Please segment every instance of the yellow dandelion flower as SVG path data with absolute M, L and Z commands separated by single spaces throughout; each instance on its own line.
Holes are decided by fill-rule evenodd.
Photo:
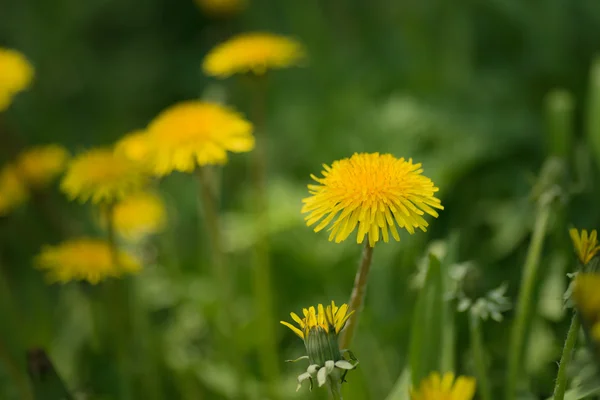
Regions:
M 16 164 L 21 177 L 30 187 L 39 188 L 47 186 L 60 174 L 64 171 L 69 157 L 67 150 L 63 147 L 59 145 L 47 145 L 45 146 L 39 146 L 27 149 L 18 156 Z
M 149 159 L 154 168 L 154 173 L 158 175 L 165 175 L 175 171 L 192 172 L 197 165 L 224 164 L 227 160 L 227 151 L 236 152 L 247 152 L 253 149 L 254 145 L 253 128 L 251 123 L 232 110 L 217 104 L 198 101 L 187 101 L 170 107 L 157 116 L 149 125 L 148 130 L 151 147 Z
M 77 199 L 82 202 L 90 200 L 94 203 L 118 201 L 131 193 L 140 189 L 146 183 L 147 179 L 140 166 L 136 163 L 114 152 L 111 148 L 102 148 L 88 151 L 77 156 L 71 161 L 61 183 L 61 189 L 73 200 Z
M 438 189 L 430 179 L 422 175 L 421 163 L 413 164 L 412 159 L 396 158 L 390 154 L 362 153 L 335 162 L 330 166 L 324 165 L 323 178 L 310 175 L 319 185 L 308 185 L 311 196 L 303 200 L 302 213 L 310 213 L 305 219 L 309 227 L 319 222 L 314 229 L 316 233 L 324 228 L 337 218 L 329 229 L 330 233 L 329 240 L 338 243 L 344 240 L 358 227 L 357 243 L 361 243 L 368 234 L 369 245 L 373 247 L 380 238 L 380 233 L 385 242 L 389 241 L 389 230 L 396 241 L 400 240 L 396 225 L 407 230 L 412 235 L 417 227 L 425 232 L 428 224 L 423 217 L 424 213 L 438 218 L 437 209 L 443 209 L 440 200 L 433 196 Z
M 20 52 L 10 49 L 0 48 L 0 112 L 9 106 L 13 96 L 27 88 L 30 84 L 33 78 L 34 70 L 29 62 Z
M 577 229 L 573 228 L 569 230 L 569 231 L 575 250 L 576 254 L 582 265 L 587 265 L 592 259 L 600 250 L 600 246 L 598 245 L 597 232 L 598 231 L 594 230 L 588 236 L 588 232 L 585 229 L 580 232 Z
M 145 131 L 139 130 L 127 134 L 115 144 L 115 152 L 120 155 L 122 155 L 131 160 L 142 164 L 148 162 L 149 148 L 149 143 L 148 136 Z
M 141 268 L 139 261 L 127 253 L 120 251 L 117 255 L 117 259 L 115 264 L 114 256 L 108 243 L 102 240 L 87 238 L 79 238 L 64 242 L 56 246 L 45 246 L 36 259 L 36 266 L 41 269 L 47 271 L 47 278 L 52 282 L 63 282 L 84 280 L 94 284 L 111 277 L 119 277 L 126 274 L 132 274 L 138 272 Z
M 8 214 L 17 207 L 27 201 L 29 196 L 26 185 L 21 178 L 17 167 L 13 164 L 9 164 L 0 169 L 0 216 L 4 216 Z
M 267 69 L 290 67 L 299 63 L 305 56 L 304 47 L 298 42 L 288 37 L 267 33 L 258 32 L 240 34 L 217 46 L 204 58 L 203 69 L 207 75 L 225 78 L 237 73 L 244 73 L 249 72 L 259 75 L 265 73 Z
M 285 321 L 280 321 L 280 323 L 288 327 L 297 335 L 304 340 L 308 339 L 309 333 L 313 330 L 322 331 L 333 334 L 338 335 L 344 326 L 349 317 L 354 313 L 354 311 L 348 312 L 347 303 L 338 308 L 332 300 L 332 304 L 325 307 L 321 304 L 318 305 L 317 310 L 313 307 L 303 309 L 304 318 L 300 318 L 296 313 L 290 313 L 292 319 L 298 324 L 299 328 Z
M 600 274 L 594 273 L 579 273 L 575 279 L 575 282 L 573 292 L 573 298 L 577 307 L 583 318 L 590 326 L 593 339 L 600 342 Z
M 116 204 L 112 210 L 115 230 L 120 236 L 129 240 L 138 240 L 146 236 L 159 232 L 164 228 L 166 221 L 166 208 L 164 202 L 158 195 L 148 192 L 141 192 L 129 196 Z M 105 227 L 107 215 L 103 214 L 103 219 L 102 223 Z
M 195 0 L 198 5 L 206 14 L 219 17 L 232 16 L 230 15 L 236 14 L 246 8 L 247 2 L 246 0 Z
M 445 373 L 442 377 L 438 372 L 433 372 L 426 378 L 421 381 L 418 390 L 411 389 L 410 394 L 411 400 L 471 400 L 474 396 L 475 392 L 476 382 L 474 378 L 465 376 L 460 376 L 455 380 L 454 374 L 450 372 Z

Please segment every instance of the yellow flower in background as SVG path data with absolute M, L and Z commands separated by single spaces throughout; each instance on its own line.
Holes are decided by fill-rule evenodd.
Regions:
M 450 372 L 444 374 L 442 378 L 438 372 L 433 372 L 426 378 L 422 380 L 418 389 L 411 389 L 410 394 L 411 400 L 470 400 L 474 397 L 476 384 L 475 378 L 470 377 L 460 376 L 455 380 L 454 374 Z
M 113 252 L 106 241 L 88 238 L 80 238 L 67 241 L 55 246 L 45 246 L 36 259 L 36 266 L 40 269 L 47 271 L 47 278 L 52 282 L 63 282 L 85 280 L 93 285 L 107 278 L 114 277 L 119 277 L 126 274 L 132 274 L 138 272 L 141 268 L 140 262 L 132 256 L 122 251 L 118 251 L 115 264 Z
M 305 52 L 303 46 L 297 41 L 287 37 L 268 33 L 257 32 L 241 34 L 217 46 L 207 54 L 203 63 L 203 70 L 207 75 L 225 78 L 234 74 L 250 72 L 258 75 L 263 74 L 269 69 L 290 67 L 299 64 L 301 60 L 305 58 Z
M 140 165 L 116 153 L 111 148 L 102 148 L 88 151 L 77 156 L 71 161 L 61 183 L 61 188 L 72 201 L 76 199 L 82 202 L 90 200 L 94 203 L 107 202 L 114 202 L 122 199 L 126 196 L 142 188 L 147 181 Z
M 594 273 L 579 273 L 575 279 L 573 294 L 573 298 L 577 307 L 583 318 L 589 324 L 591 334 L 594 340 L 600 342 L 600 274 Z
M 31 83 L 34 73 L 34 69 L 27 59 L 20 52 L 13 50 L 4 48 L 0 48 L 0 111 L 5 110 L 10 104 L 14 95 L 26 89 Z
M 115 152 L 120 155 L 124 156 L 129 159 L 141 164 L 148 162 L 149 146 L 149 142 L 147 133 L 141 129 L 127 134 L 115 144 Z
M 0 216 L 4 216 L 8 214 L 17 207 L 24 203 L 28 198 L 29 196 L 27 188 L 20 176 L 16 166 L 12 164 L 8 164 L 0 170 Z
M 588 236 L 588 232 L 585 229 L 580 232 L 577 229 L 573 228 L 569 230 L 569 231 L 575 250 L 576 254 L 580 261 L 582 265 L 587 265 L 592 259 L 600 250 L 600 246 L 598 245 L 597 232 L 598 231 L 594 230 Z
M 170 107 L 158 115 L 149 125 L 148 131 L 151 148 L 149 160 L 156 175 L 165 175 L 174 171 L 191 172 L 198 166 L 227 163 L 227 151 L 236 152 L 248 152 L 254 148 L 253 125 L 235 111 L 220 105 L 201 101 L 186 101 Z
M 246 8 L 247 4 L 247 0 L 195 0 L 198 5 L 202 10 L 204 12 L 209 15 L 221 17 L 228 16 L 236 14 Z
M 317 310 L 313 307 L 303 309 L 304 318 L 300 318 L 296 313 L 290 313 L 291 317 L 298 325 L 297 327 L 285 321 L 280 321 L 280 323 L 286 326 L 302 339 L 306 340 L 312 330 L 323 330 L 324 332 L 337 335 L 341 330 L 350 316 L 354 313 L 354 311 L 348 312 L 347 303 L 338 308 L 332 300 L 332 304 L 325 307 L 321 304 L 318 305 Z
M 69 157 L 67 150 L 63 147 L 59 145 L 47 145 L 45 146 L 39 146 L 27 149 L 18 156 L 16 163 L 20 176 L 30 187 L 39 188 L 49 185 L 56 177 L 64 171 Z
M 440 200 L 434 196 L 438 189 L 430 179 L 422 175 L 421 163 L 413 164 L 412 159 L 396 158 L 390 154 L 362 153 L 335 162 L 330 166 L 324 165 L 323 178 L 310 175 L 319 185 L 308 185 L 311 196 L 303 200 L 302 213 L 310 213 L 305 219 L 308 226 L 319 223 L 314 229 L 316 233 L 331 223 L 329 240 L 338 243 L 344 240 L 358 227 L 357 243 L 361 243 L 368 236 L 369 245 L 374 246 L 381 236 L 385 242 L 389 241 L 389 230 L 396 241 L 401 240 L 395 224 L 413 234 L 416 228 L 426 231 L 428 224 L 422 216 L 426 213 L 434 217 L 438 216 L 436 209 L 443 209 Z
M 117 203 L 112 210 L 114 222 L 114 228 L 119 235 L 130 240 L 137 240 L 145 236 L 159 232 L 164 228 L 166 221 L 166 208 L 164 202 L 158 195 L 148 192 L 141 192 L 129 196 Z M 106 225 L 106 216 L 105 214 L 103 224 Z

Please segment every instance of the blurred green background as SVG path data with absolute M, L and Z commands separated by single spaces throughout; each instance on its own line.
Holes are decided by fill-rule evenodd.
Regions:
M 553 215 L 542 258 L 537 307 L 526 357 L 526 391 L 533 399 L 550 397 L 568 318 L 563 318 L 562 296 L 567 284 L 566 273 L 575 267 L 567 227 L 594 229 L 600 220 L 595 183 L 598 178 L 593 117 L 600 112 L 589 99 L 600 86 L 590 84 L 590 71 L 600 50 L 600 3 L 596 0 L 360 0 L 250 1 L 246 9 L 232 18 L 220 19 L 204 14 L 192 0 L 64 0 L 46 1 L 0 0 L 0 46 L 21 50 L 36 67 L 35 83 L 0 118 L 0 158 L 6 162 L 27 145 L 61 142 L 74 153 L 96 146 L 110 144 L 127 132 L 144 127 L 159 111 L 178 101 L 200 97 L 224 100 L 248 114 L 250 93 L 234 78 L 221 82 L 203 76 L 199 65 L 209 49 L 234 33 L 257 30 L 290 35 L 304 42 L 310 59 L 306 65 L 269 74 L 268 105 L 270 232 L 275 323 L 313 303 L 348 300 L 361 249 L 355 242 L 333 243 L 305 226 L 299 209 L 312 173 L 319 173 L 322 165 L 358 152 L 387 152 L 423 163 L 425 174 L 435 180 L 445 209 L 426 234 L 401 234 L 402 242 L 377 245 L 366 304 L 352 350 L 360 360 L 360 367 L 349 374 L 344 398 L 386 400 L 406 363 L 416 293 L 414 279 L 432 242 L 446 248 L 445 266 L 470 261 L 480 269 L 474 285 L 484 291 L 505 283 L 514 302 L 535 213 L 531 193 L 542 164 L 553 148 L 568 164 L 564 200 Z M 224 362 L 212 335 L 216 295 L 207 258 L 199 265 L 198 253 L 207 252 L 205 233 L 196 208 L 197 182 L 182 173 L 169 176 L 159 184 L 169 208 L 169 229 L 144 245 L 145 271 L 128 279 L 134 295 L 134 326 L 127 358 L 134 389 L 127 397 L 121 392 L 115 358 L 96 343 L 90 315 L 95 289 L 79 284 L 48 285 L 31 260 L 43 245 L 81 234 L 99 234 L 90 207 L 69 203 L 55 187 L 43 203 L 31 202 L 0 222 L 0 264 L 7 284 L 0 291 L 0 399 L 20 399 L 30 390 L 26 370 L 26 349 L 44 347 L 71 391 L 91 399 L 192 399 L 267 398 L 257 360 L 256 340 L 261 331 L 256 325 L 250 280 L 252 237 L 249 201 L 248 155 L 233 155 L 223 171 L 222 205 L 228 254 L 236 272 L 235 341 L 246 370 L 246 383 L 241 393 L 231 366 Z M 281 377 L 280 398 L 326 398 L 324 390 L 294 392 L 295 378 L 306 366 L 283 362 L 304 354 L 302 342 L 283 326 L 276 327 Z M 484 321 L 484 336 L 494 392 L 503 389 L 511 311 L 503 322 Z M 566 147 L 553 145 L 548 108 L 565 106 L 574 112 Z M 473 375 L 465 314 L 457 314 L 455 371 Z M 549 97 L 557 87 L 566 90 Z

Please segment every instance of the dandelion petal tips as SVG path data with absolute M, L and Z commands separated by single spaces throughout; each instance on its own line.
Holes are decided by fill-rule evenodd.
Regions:
M 338 243 L 344 241 L 358 227 L 357 243 L 362 243 L 367 236 L 371 247 L 381 239 L 388 243 L 390 235 L 398 242 L 400 238 L 397 227 L 405 229 L 412 235 L 417 228 L 425 232 L 428 225 L 424 217 L 425 213 L 438 218 L 436 209 L 443 210 L 441 203 L 434 195 L 439 190 L 430 179 L 422 174 L 421 164 L 414 164 L 412 160 L 398 159 L 390 154 L 362 153 L 334 162 L 331 166 L 323 165 L 322 177 L 311 176 L 317 184 L 307 185 L 311 196 L 303 200 L 302 213 L 308 214 L 305 219 L 308 226 L 314 226 L 316 233 L 329 225 L 329 240 Z

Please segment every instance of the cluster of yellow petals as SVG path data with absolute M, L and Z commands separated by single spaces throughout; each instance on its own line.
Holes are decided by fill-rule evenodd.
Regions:
M 320 303 L 316 310 L 313 306 L 303 309 L 304 318 L 300 318 L 296 313 L 290 313 L 292 319 L 298 324 L 299 328 L 285 321 L 280 321 L 280 323 L 288 327 L 297 335 L 304 340 L 311 329 L 320 328 L 328 332 L 338 334 L 344 326 L 348 319 L 355 311 L 349 311 L 346 303 L 338 308 L 332 300 L 332 304 L 325 307 Z
M 143 164 L 148 161 L 149 149 L 149 143 L 148 136 L 144 130 L 137 130 L 124 135 L 115 145 L 115 152 L 119 155 L 123 156 L 137 163 Z
M 438 372 L 434 372 L 421 381 L 418 389 L 411 389 L 410 394 L 411 400 L 471 400 L 475 393 L 476 381 L 473 377 L 460 376 L 455 380 L 454 373 L 448 372 L 441 376 Z
M 422 216 L 426 213 L 434 217 L 438 216 L 436 209 L 443 209 L 440 200 L 433 195 L 439 190 L 430 179 L 422 175 L 421 164 L 413 164 L 412 159 L 396 158 L 390 154 L 362 153 L 335 162 L 330 166 L 324 165 L 323 178 L 310 175 L 319 185 L 308 185 L 311 196 L 303 200 L 302 213 L 308 213 L 306 220 L 308 227 L 318 223 L 314 229 L 317 233 L 331 223 L 329 240 L 334 240 L 338 243 L 344 240 L 358 227 L 357 243 L 361 243 L 368 235 L 369 245 L 373 246 L 382 237 L 385 242 L 389 241 L 389 230 L 396 241 L 401 240 L 395 224 L 413 234 L 416 227 L 425 232 L 428 224 Z
M 18 157 L 16 163 L 21 178 L 26 182 L 29 187 L 36 188 L 41 188 L 48 185 L 59 175 L 64 171 L 69 157 L 68 151 L 60 145 L 53 144 L 51 145 L 39 146 L 30 148 L 23 151 Z
M 575 283 L 573 293 L 573 298 L 579 310 L 585 321 L 589 323 L 591 331 L 591 335 L 595 341 L 600 342 L 600 274 L 594 273 L 579 273 L 575 279 Z
M 162 176 L 174 171 L 191 172 L 198 166 L 220 164 L 227 163 L 227 151 L 236 152 L 248 152 L 254 148 L 253 125 L 236 112 L 220 104 L 198 101 L 187 101 L 175 105 L 163 111 L 150 123 L 147 129 L 148 161 L 156 175 Z
M 109 148 L 98 148 L 83 153 L 73 158 L 69 165 L 61 183 L 61 188 L 72 201 L 76 199 L 82 202 L 90 200 L 94 203 L 114 202 L 122 199 L 126 196 L 142 188 L 147 179 L 140 165 L 115 152 Z
M 82 280 L 95 284 L 107 278 L 120 276 L 138 272 L 141 267 L 139 261 L 127 253 L 120 251 L 115 255 L 107 242 L 102 240 L 87 238 L 80 238 L 64 242 L 56 246 L 45 246 L 37 257 L 36 262 L 37 267 L 47 271 L 47 278 L 52 282 L 66 282 L 76 280 Z
M 0 170 L 0 216 L 4 216 L 10 213 L 17 207 L 27 201 L 29 195 L 27 187 L 21 178 L 17 167 L 13 164 L 8 164 Z
M 600 246 L 598 244 L 597 231 L 593 230 L 590 235 L 585 229 L 580 232 L 577 229 L 573 228 L 568 231 L 573 242 L 576 254 L 582 265 L 587 265 L 592 259 L 600 250 Z
M 290 67 L 299 63 L 305 56 L 304 48 L 298 41 L 284 36 L 260 32 L 252 32 L 238 35 L 219 45 L 209 52 L 203 63 L 203 70 L 207 75 L 225 78 L 234 74 L 250 72 L 259 75 L 263 74 L 269 69 Z
M 195 0 L 198 5 L 206 14 L 219 17 L 223 17 L 232 15 L 238 13 L 244 9 L 247 4 L 247 0 Z
M 28 87 L 33 79 L 34 69 L 24 55 L 17 51 L 10 49 L 0 48 L 0 111 L 5 110 L 10 104 L 14 96 Z
M 166 208 L 164 202 L 157 194 L 149 192 L 140 192 L 129 196 L 115 204 L 112 210 L 112 215 L 114 227 L 117 234 L 126 239 L 133 241 L 138 240 L 146 236 L 160 232 L 164 227 L 166 223 Z M 106 213 L 104 217 L 103 225 L 106 225 Z

